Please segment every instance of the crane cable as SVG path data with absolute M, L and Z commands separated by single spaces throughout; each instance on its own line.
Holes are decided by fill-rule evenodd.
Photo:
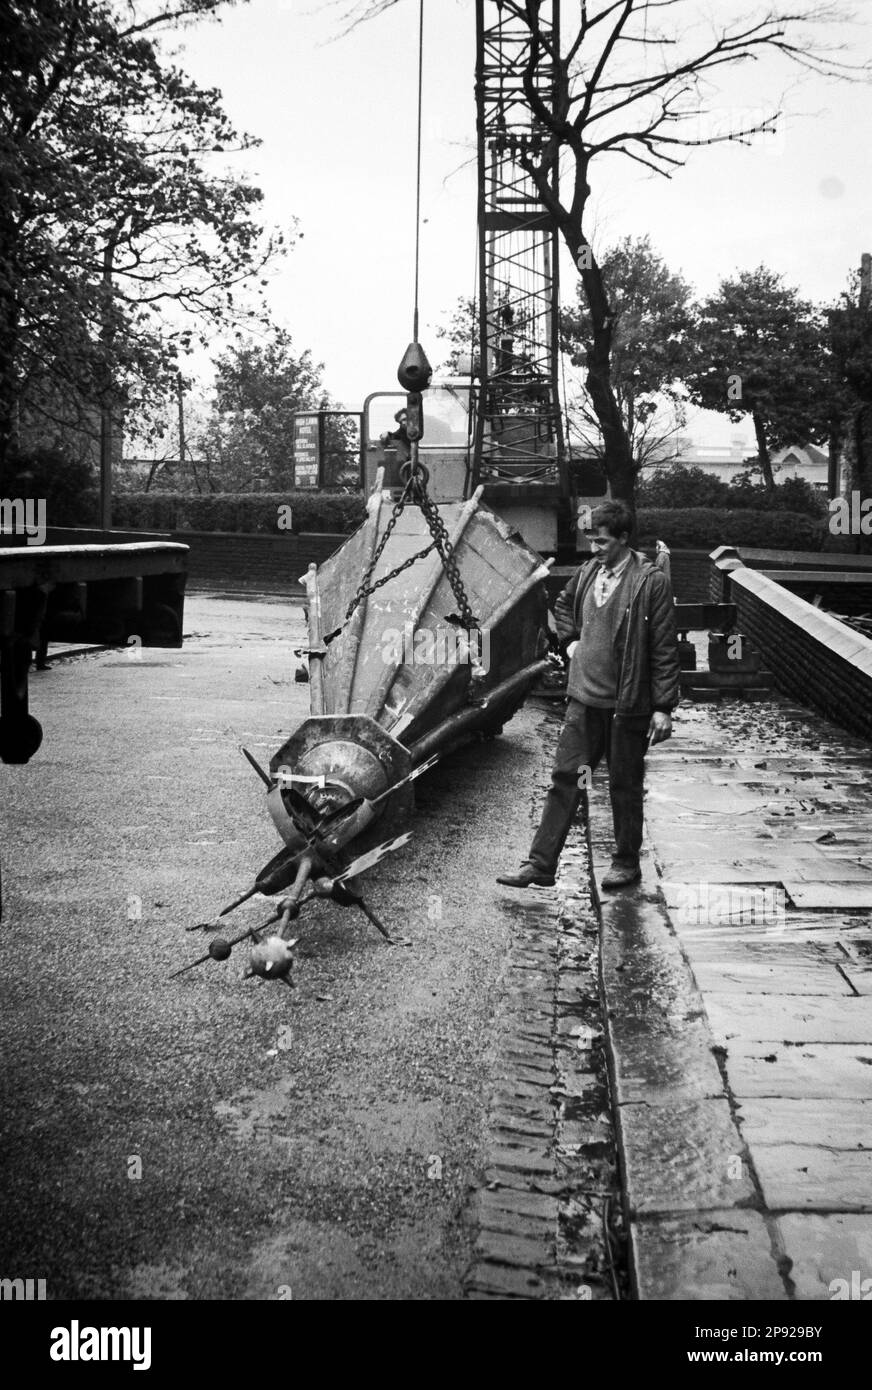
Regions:
M 415 247 L 414 284 L 413 340 L 416 344 L 419 340 L 419 277 L 420 255 L 421 203 L 422 139 L 423 78 L 424 31 L 424 0 L 419 0 L 418 70 L 417 116 L 416 177 Z
M 458 606 L 461 621 L 469 633 L 478 630 L 478 622 L 472 611 L 457 564 L 452 543 L 437 506 L 427 495 L 428 470 L 418 463 L 416 444 L 413 444 L 412 459 L 401 468 L 405 481 L 403 491 L 393 508 L 391 516 L 359 586 L 348 606 L 344 622 L 334 631 L 322 638 L 325 647 L 342 633 L 357 607 L 373 593 L 436 549 Z M 409 501 L 418 506 L 423 515 L 432 539 L 426 547 L 410 556 L 379 579 L 373 580 L 374 572 L 400 515 Z M 423 84 L 424 32 L 424 0 L 419 0 L 415 226 L 413 342 L 419 342 L 419 280 L 420 258 Z M 485 673 L 476 655 L 470 651 L 470 672 L 473 691 L 483 681 Z M 323 655 L 323 651 L 309 654 Z

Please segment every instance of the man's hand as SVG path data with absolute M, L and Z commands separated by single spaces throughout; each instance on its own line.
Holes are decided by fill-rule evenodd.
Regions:
M 547 653 L 547 658 L 555 668 L 561 671 L 566 671 L 569 666 L 573 652 L 578 645 L 578 641 L 576 640 L 569 644 L 565 651 L 561 651 L 552 649 Z
M 672 720 L 670 714 L 662 711 L 656 711 L 652 713 L 648 731 L 649 746 L 652 746 L 671 737 L 672 731 Z

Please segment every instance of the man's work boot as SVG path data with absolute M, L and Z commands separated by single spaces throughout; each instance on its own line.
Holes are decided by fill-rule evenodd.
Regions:
M 601 887 L 605 890 L 616 890 L 631 885 L 641 879 L 641 870 L 640 865 L 630 866 L 613 861 L 608 871 L 601 881 Z
M 532 886 L 546 887 L 555 886 L 555 874 L 549 874 L 538 871 L 532 864 L 524 863 L 516 875 L 501 875 L 495 880 L 499 884 L 519 888 L 524 888 Z

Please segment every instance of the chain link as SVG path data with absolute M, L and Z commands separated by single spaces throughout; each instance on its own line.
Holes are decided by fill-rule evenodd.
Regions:
M 372 575 L 402 512 L 413 491 L 411 477 L 406 484 L 402 494 L 395 504 L 384 533 L 376 548 L 371 561 L 346 612 L 345 623 L 347 623 L 360 603 L 379 587 L 408 567 L 432 549 L 432 544 L 424 551 L 411 557 L 403 564 L 375 584 L 371 584 Z
M 472 612 L 459 571 L 447 530 L 442 520 L 436 505 L 428 496 L 425 483 L 418 481 L 414 472 L 409 481 L 415 483 L 416 491 L 415 499 L 426 520 L 436 548 L 440 556 L 459 609 L 460 616 L 469 633 L 477 627 L 477 621 Z
M 385 584 L 405 571 L 436 548 L 439 554 L 459 608 L 462 621 L 470 631 L 476 628 L 477 622 L 471 610 L 447 530 L 439 514 L 438 508 L 427 494 L 425 478 L 419 478 L 419 465 L 410 468 L 409 478 L 400 497 L 395 504 L 384 533 L 359 586 L 349 605 L 345 617 L 346 624 L 360 603 Z M 372 582 L 373 573 L 402 512 L 409 502 L 415 503 L 421 510 L 433 539 L 428 546 L 411 556 L 379 580 Z M 339 629 L 326 640 L 331 640 L 342 630 Z

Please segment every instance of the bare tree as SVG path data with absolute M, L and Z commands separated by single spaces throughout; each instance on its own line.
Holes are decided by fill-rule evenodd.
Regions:
M 820 43 L 822 24 L 851 18 L 840 6 L 826 3 L 783 7 L 757 4 L 743 14 L 725 0 L 709 7 L 698 0 L 580 0 L 570 25 L 565 14 L 558 52 L 551 35 L 552 0 L 501 0 L 504 8 L 530 36 L 523 86 L 532 116 L 545 136 L 539 149 L 519 156 L 545 209 L 552 215 L 580 273 L 593 331 L 586 363 L 586 385 L 602 436 L 606 468 L 613 494 L 632 502 L 635 486 L 633 450 L 611 377 L 614 315 L 608 289 L 586 230 L 585 217 L 592 190 L 592 171 L 609 155 L 620 155 L 666 179 L 685 163 L 692 148 L 730 142 L 749 144 L 754 137 L 774 132 L 783 114 L 780 101 L 726 127 L 717 123 L 717 90 L 713 79 L 725 71 L 752 64 L 768 54 L 823 78 L 860 79 L 871 71 L 869 62 L 846 62 L 842 47 Z M 339 1 L 348 28 L 385 11 L 402 0 Z M 544 100 L 535 76 L 541 64 L 555 68 L 554 101 Z M 560 186 L 555 190 L 552 173 L 556 159 L 560 161 Z

